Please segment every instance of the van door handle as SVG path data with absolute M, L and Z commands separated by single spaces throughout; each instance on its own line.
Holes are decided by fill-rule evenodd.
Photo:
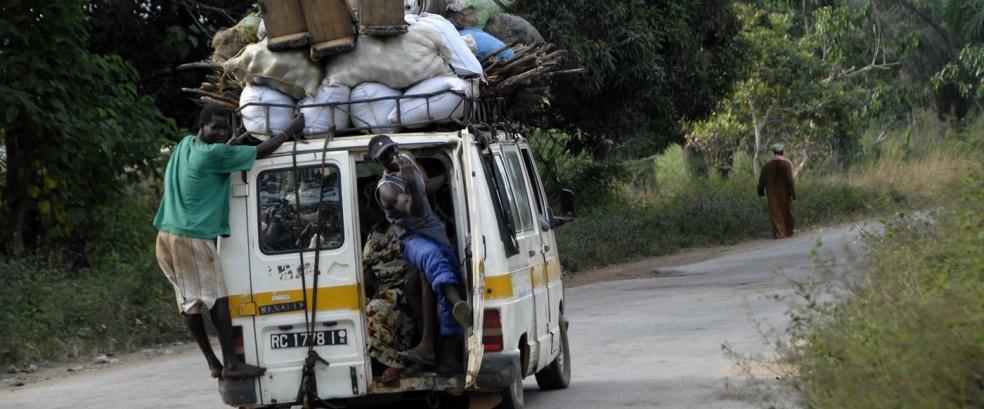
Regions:
M 535 255 L 535 251 L 533 250 L 529 250 L 529 256 L 532 257 Z
M 550 251 L 550 247 L 551 246 L 547 245 L 545 246 L 544 247 L 544 252 L 548 252 Z

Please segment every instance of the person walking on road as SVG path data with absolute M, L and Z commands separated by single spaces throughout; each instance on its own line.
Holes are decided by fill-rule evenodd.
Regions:
M 174 287 L 178 307 L 188 327 L 206 358 L 213 378 L 249 378 L 264 374 L 265 368 L 242 363 L 236 354 L 227 291 L 221 266 L 216 249 L 216 237 L 230 235 L 229 217 L 231 172 L 250 170 L 256 159 L 271 154 L 286 141 L 304 128 L 303 115 L 296 116 L 285 130 L 257 146 L 234 146 L 226 144 L 231 134 L 231 113 L 215 103 L 204 107 L 200 114 L 199 133 L 182 139 L 172 153 L 166 168 L 164 178 L 164 195 L 153 224 L 159 231 L 156 244 L 156 256 L 164 274 Z M 219 361 L 210 344 L 201 312 L 203 306 L 207 308 L 216 330 L 223 355 L 223 361 Z
M 793 203 L 797 195 L 794 182 L 795 172 L 790 161 L 784 155 L 784 146 L 776 143 L 773 147 L 774 157 L 764 165 L 761 171 L 757 191 L 759 197 L 767 195 L 767 200 L 770 218 L 773 226 L 773 237 L 777 239 L 787 237 L 794 233 L 794 224 Z

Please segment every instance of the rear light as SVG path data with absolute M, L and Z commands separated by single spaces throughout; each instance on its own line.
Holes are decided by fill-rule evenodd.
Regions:
M 499 309 L 484 309 L 483 322 L 483 336 L 482 340 L 485 352 L 495 352 L 503 350 L 503 343 L 501 317 Z
M 245 362 L 244 339 L 242 326 L 233 326 L 233 330 L 235 351 L 237 356 L 241 362 Z

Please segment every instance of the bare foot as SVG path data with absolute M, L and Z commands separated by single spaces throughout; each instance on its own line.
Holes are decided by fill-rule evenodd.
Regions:
M 210 366 L 211 376 L 214 378 L 219 378 L 222 376 L 223 368 L 220 364 L 215 366 Z
M 456 321 L 465 328 L 469 328 L 473 325 L 472 316 L 472 311 L 470 305 L 465 301 L 458 301 L 453 307 L 452 313 Z
M 222 377 L 235 379 L 238 378 L 249 378 L 261 375 L 266 371 L 266 368 L 256 366 L 244 363 L 239 363 L 222 369 Z

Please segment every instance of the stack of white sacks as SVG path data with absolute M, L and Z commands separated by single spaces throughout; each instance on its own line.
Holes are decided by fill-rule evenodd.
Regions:
M 464 99 L 475 95 L 480 81 L 484 80 L 482 67 L 475 55 L 477 51 L 469 36 L 462 37 L 448 20 L 437 14 L 422 13 L 405 15 L 409 31 L 402 35 L 382 37 L 359 36 L 354 50 L 333 57 L 324 64 L 310 60 L 306 51 L 269 52 L 264 41 L 247 46 L 240 54 L 224 63 L 225 70 L 245 85 L 239 103 L 245 129 L 258 138 L 264 139 L 283 130 L 289 123 L 296 109 L 304 114 L 306 124 L 305 133 L 310 137 L 324 137 L 331 128 L 338 130 L 357 128 L 373 133 L 392 133 L 402 128 L 413 129 L 424 127 L 431 123 L 459 119 L 463 116 Z

